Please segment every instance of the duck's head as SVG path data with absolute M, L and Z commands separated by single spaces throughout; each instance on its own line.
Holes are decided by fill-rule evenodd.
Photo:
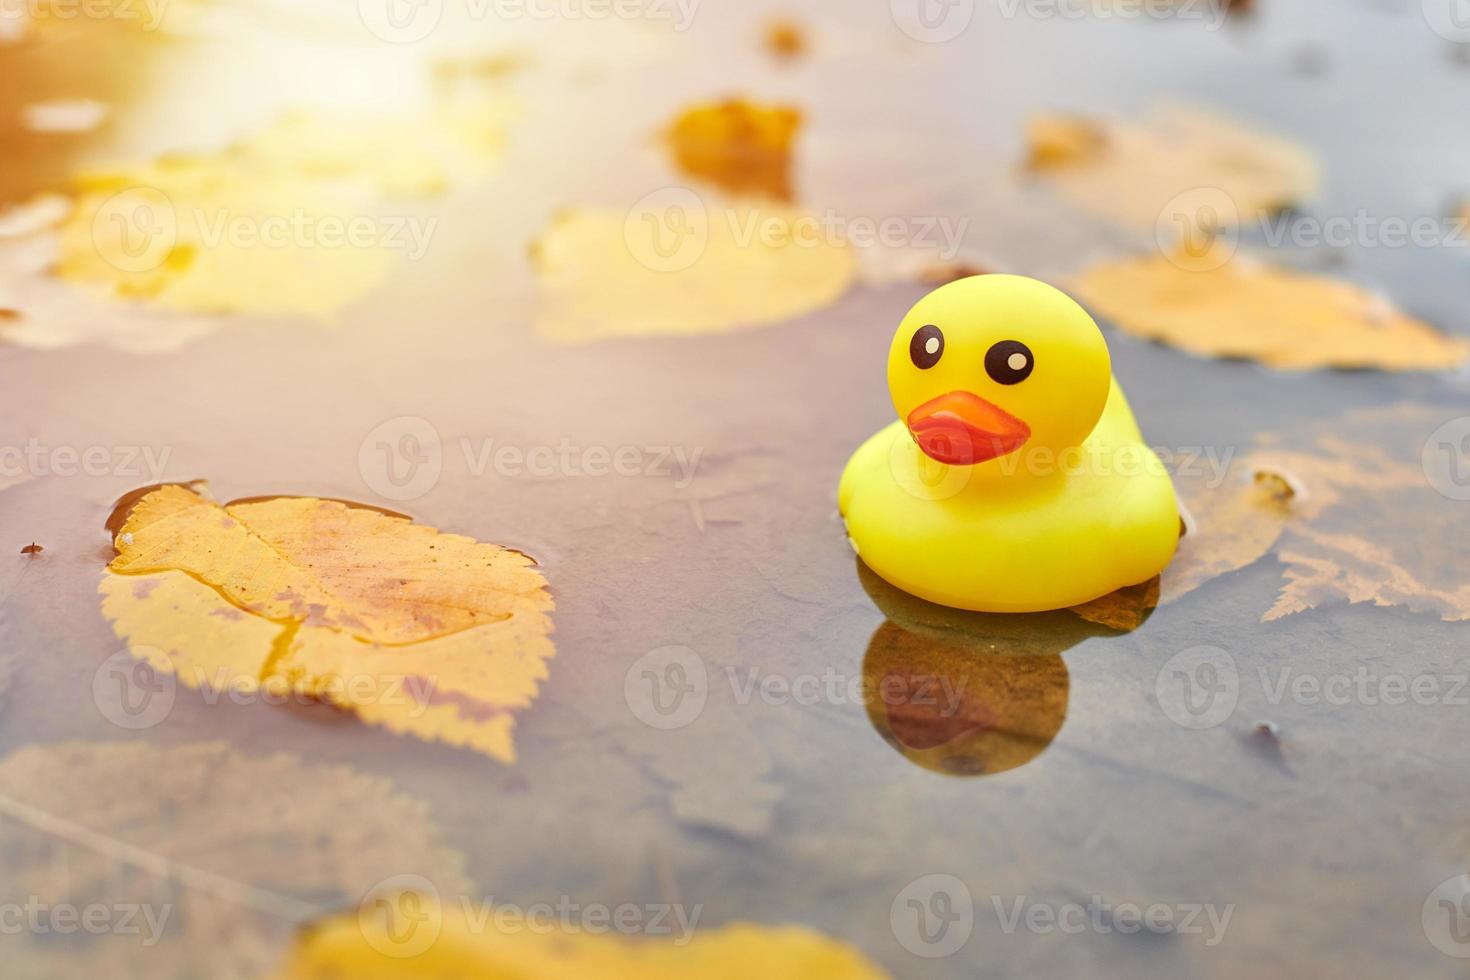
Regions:
M 1055 287 L 1023 276 L 993 274 L 968 277 L 947 284 L 926 295 L 907 313 L 894 338 L 888 362 L 888 382 L 894 405 L 921 450 L 937 461 L 953 465 L 978 465 L 1021 449 L 1047 448 L 1058 453 L 1081 443 L 1098 423 L 1110 390 L 1111 366 L 1106 342 L 1094 321 L 1081 306 Z

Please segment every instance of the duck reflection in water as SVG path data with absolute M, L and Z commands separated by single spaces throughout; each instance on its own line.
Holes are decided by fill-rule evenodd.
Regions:
M 934 604 L 895 589 L 858 560 L 858 575 L 865 590 L 887 618 L 870 639 L 862 667 L 869 720 L 880 735 L 909 761 L 929 770 L 955 776 L 989 776 L 1025 765 L 1041 755 L 1064 725 L 1069 696 L 1069 673 L 1061 654 L 1088 637 L 1120 635 L 1114 630 L 1088 621 L 1067 610 L 1029 614 L 999 614 L 968 612 Z

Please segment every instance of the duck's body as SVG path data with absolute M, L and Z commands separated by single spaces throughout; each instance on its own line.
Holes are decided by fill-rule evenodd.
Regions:
M 1179 532 L 1177 503 L 1169 476 L 1157 456 L 1145 444 L 1122 391 L 1113 378 L 1100 333 L 1081 309 L 1049 286 L 1016 276 L 984 276 L 951 284 L 922 301 L 900 329 L 890 361 L 890 383 L 902 418 L 867 440 L 848 462 L 839 487 L 839 506 L 857 554 L 876 574 L 907 592 L 944 605 L 986 612 L 1036 612 L 1079 604 L 1158 575 L 1174 554 Z M 1009 357 L 1024 369 L 1007 375 L 1003 361 L 990 386 L 974 363 L 986 348 L 1025 351 Z M 947 322 L 937 356 L 916 330 L 935 330 L 937 321 Z M 996 339 L 985 324 L 994 318 L 1026 342 Z M 1078 370 L 1069 375 L 1047 363 L 1065 360 Z M 940 356 L 953 360 L 948 378 L 938 371 Z M 962 355 L 966 331 L 981 335 Z M 933 304 L 941 292 L 972 284 Z M 1058 328 L 1058 318 L 1086 321 Z M 979 299 L 988 305 L 977 317 L 973 304 Z M 1047 331 L 1076 334 L 1047 338 Z
M 1121 390 L 1114 381 L 1102 418 L 1077 455 L 1078 468 L 1065 469 L 1072 461 L 1059 461 L 1052 475 L 1026 474 L 1019 480 L 967 479 L 966 467 L 950 467 L 924 456 L 901 421 L 891 424 L 863 443 L 848 463 L 839 486 L 839 504 L 853 545 L 865 563 L 884 579 L 907 592 L 947 606 L 989 612 L 1036 612 L 1080 604 L 1125 586 L 1148 580 L 1169 564 L 1180 532 L 1173 485 L 1156 455 L 1145 444 Z M 1109 458 L 1137 465 L 1131 475 L 1097 473 L 1084 461 Z

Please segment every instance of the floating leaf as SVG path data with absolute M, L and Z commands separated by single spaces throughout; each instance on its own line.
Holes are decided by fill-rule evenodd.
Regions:
M 115 537 L 116 555 L 100 583 L 104 613 L 137 656 L 194 689 L 291 692 L 332 703 L 392 731 L 469 748 L 513 763 L 512 712 L 530 706 L 553 652 L 547 585 L 528 558 L 516 552 L 435 530 L 377 510 L 314 498 L 266 498 L 221 506 L 189 489 L 170 485 L 149 492 L 135 504 Z
M 1318 180 L 1314 157 L 1300 147 L 1198 109 L 1171 107 L 1157 110 L 1139 122 L 1104 120 L 1064 114 L 1038 116 L 1028 126 L 1027 168 L 1044 183 L 1076 207 L 1130 229 L 1154 230 L 1162 218 L 1180 211 L 1180 195 L 1190 195 L 1185 212 L 1193 212 L 1194 194 L 1211 192 L 1198 200 L 1215 204 L 1211 219 L 1221 225 L 1239 224 L 1280 209 L 1313 194 Z
M 58 944 L 53 936 L 9 936 L 6 973 L 17 976 L 86 976 L 173 978 L 207 976 L 261 976 L 275 963 L 293 923 L 358 900 L 383 879 L 412 871 L 447 892 L 464 893 L 463 857 L 446 846 L 426 806 L 399 793 L 390 782 L 341 765 L 313 764 L 293 754 L 246 755 L 219 741 L 160 746 L 136 742 L 65 742 L 17 750 L 0 761 L 0 900 L 132 910 L 126 928 L 80 931 Z
M 346 244 L 346 222 L 362 214 L 353 202 L 299 179 L 261 176 L 206 157 L 96 174 L 80 179 L 73 216 L 62 226 L 57 274 L 71 281 L 104 285 L 118 298 L 150 302 L 175 311 L 222 314 L 246 311 L 280 315 L 297 313 L 324 318 L 371 291 L 391 268 L 391 253 L 375 242 L 357 246 Z M 319 246 L 303 239 L 293 240 L 292 220 L 305 229 L 342 231 L 339 243 Z M 285 236 L 272 243 L 256 236 Z
M 1470 342 L 1443 334 L 1396 309 L 1383 299 L 1353 284 L 1290 271 L 1237 255 L 1229 258 L 1221 240 L 1199 254 L 1177 254 L 1102 262 L 1085 271 L 1077 283 L 1078 297 L 1127 333 L 1169 344 L 1201 356 L 1253 359 L 1280 369 L 1339 368 L 1374 368 L 1400 371 L 1450 368 L 1470 358 Z
M 344 915 L 326 920 L 307 930 L 280 976 L 280 980 L 335 980 L 340 977 L 422 978 L 475 977 L 484 980 L 620 980 L 741 980 L 753 976 L 781 980 L 876 980 L 886 975 L 851 946 L 801 926 L 768 927 L 738 922 L 716 930 L 697 931 L 686 943 L 660 937 L 630 938 L 565 928 L 503 930 L 496 928 L 493 908 L 485 925 L 473 922 L 461 907 L 422 905 L 419 929 L 438 930 L 432 939 L 415 944 L 411 955 L 405 955 L 404 940 L 381 915 Z
M 696 196 L 679 196 L 666 204 L 627 212 L 580 210 L 563 213 L 533 246 L 533 260 L 544 287 L 540 328 L 550 337 L 571 343 L 617 336 L 703 334 L 771 324 L 829 306 L 848 290 L 857 270 L 852 248 L 822 235 L 818 217 L 793 210 L 750 203 L 707 205 Z
M 214 314 L 242 312 L 306 315 L 326 319 L 373 290 L 391 268 L 395 251 L 415 257 L 428 246 L 433 226 L 422 216 L 387 213 L 382 196 L 427 196 L 485 174 L 499 153 L 505 115 L 486 110 L 444 108 L 413 117 L 342 116 L 290 113 L 271 127 L 221 152 L 167 157 L 152 163 L 94 171 L 74 180 L 74 207 L 61 229 L 57 274 L 71 281 L 101 285 L 120 298 L 145 301 L 170 310 Z
M 792 200 L 791 163 L 792 146 L 802 121 L 800 110 L 788 106 L 765 105 L 742 99 L 730 99 L 719 103 L 696 105 L 682 112 L 665 134 L 677 166 L 689 176 L 709 182 L 722 189 L 737 194 L 763 194 L 780 201 Z

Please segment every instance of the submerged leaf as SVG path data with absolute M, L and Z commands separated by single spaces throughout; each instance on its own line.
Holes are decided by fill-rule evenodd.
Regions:
M 689 176 L 710 182 L 723 190 L 738 194 L 762 194 L 783 202 L 792 200 L 791 163 L 792 146 L 802 121 L 800 110 L 788 106 L 765 105 L 742 99 L 730 99 L 719 103 L 696 105 L 684 111 L 665 133 L 677 166 Z
M 1339 368 L 1376 368 L 1386 370 L 1433 370 L 1453 367 L 1470 357 L 1470 342 L 1444 334 L 1397 310 L 1380 297 L 1349 283 L 1293 272 L 1239 256 L 1225 256 L 1218 241 L 1212 248 L 1195 256 L 1183 253 L 1104 262 L 1085 271 L 1077 283 L 1079 297 L 1127 333 L 1168 344 L 1202 356 L 1249 358 L 1280 369 Z
M 1162 575 L 1159 601 L 1168 603 L 1219 576 L 1273 554 L 1285 565 L 1285 583 L 1263 619 L 1268 621 L 1335 602 L 1366 603 L 1432 613 L 1447 621 L 1470 620 L 1470 561 L 1460 545 L 1463 502 L 1438 491 L 1427 477 L 1429 465 L 1444 462 L 1427 455 L 1441 449 L 1465 452 L 1457 443 L 1434 446 L 1432 435 L 1446 420 L 1443 414 L 1418 405 L 1354 412 L 1308 437 L 1264 436 L 1249 458 L 1229 468 L 1224 481 L 1175 478 L 1188 525 L 1176 557 Z M 1100 623 L 1145 610 L 1152 604 L 1125 590 L 1073 611 Z M 1445 478 L 1461 477 L 1468 462 L 1462 458 Z
M 1247 567 L 1267 555 L 1278 540 L 1292 513 L 1293 491 L 1279 474 L 1239 464 L 1227 468 L 1220 478 L 1199 474 L 1173 477 L 1182 510 L 1182 536 L 1174 558 L 1160 576 L 1150 582 L 1117 591 L 1085 605 L 1072 607 L 1072 611 L 1087 620 L 1120 629 L 1136 629 L 1149 610 L 1161 603 L 1173 602 L 1219 576 Z
M 100 585 L 104 612 L 136 655 L 195 689 L 291 692 L 334 704 L 393 731 L 473 749 L 507 762 L 515 761 L 512 711 L 530 706 L 553 652 L 547 585 L 528 558 L 516 552 L 448 534 L 372 509 L 312 498 L 270 498 L 221 506 L 188 489 L 170 484 L 139 499 L 116 534 L 116 555 Z
M 1311 154 L 1291 142 L 1266 135 L 1205 111 L 1180 107 L 1158 109 L 1139 122 L 1104 120 L 1064 114 L 1038 116 L 1028 128 L 1027 168 L 1072 205 L 1131 229 L 1154 230 L 1162 218 L 1180 210 L 1180 197 L 1208 190 L 1213 222 L 1226 226 L 1242 223 L 1293 204 L 1315 192 L 1318 168 Z
M 1293 489 L 1279 473 L 1238 465 L 1229 469 L 1218 486 L 1203 478 L 1179 481 L 1179 489 L 1187 517 L 1186 531 L 1174 561 L 1161 577 L 1161 601 L 1170 602 L 1218 576 L 1246 567 L 1266 555 L 1277 542 L 1292 512 Z
M 130 929 L 82 930 L 58 944 L 53 936 L 9 936 L 6 973 L 17 976 L 129 976 L 162 978 L 262 975 L 271 967 L 294 922 L 358 900 L 380 881 L 409 870 L 449 893 L 467 889 L 462 856 L 447 846 L 426 805 L 402 795 L 389 781 L 344 766 L 315 764 L 291 754 L 245 755 L 218 741 L 164 746 L 136 742 L 66 742 L 20 749 L 0 760 L 0 901 L 42 901 L 51 906 L 134 908 Z
M 578 210 L 561 215 L 533 247 L 533 260 L 544 286 L 540 329 L 554 339 L 575 343 L 617 336 L 702 334 L 762 326 L 821 309 L 839 299 L 851 285 L 857 270 L 852 248 L 823 234 L 818 217 L 797 211 L 749 203 L 708 205 L 692 194 L 626 213 L 600 210 Z
M 384 978 L 424 978 L 472 977 L 488 980 L 740 980 L 756 975 L 771 980 L 878 980 L 886 975 L 849 945 L 800 926 L 770 927 L 741 923 L 694 933 L 687 943 L 652 937 L 627 938 L 558 927 L 506 930 L 496 929 L 493 908 L 488 926 L 474 924 L 460 906 L 420 905 L 421 927 L 438 931 L 433 939 L 406 955 L 403 938 L 383 915 L 343 915 L 315 924 L 305 933 L 282 973 L 279 980 L 334 980 L 339 977 Z
M 1470 557 L 1463 546 L 1464 501 L 1439 493 L 1427 478 L 1426 456 L 1442 448 L 1432 444 L 1432 435 L 1446 419 L 1445 414 L 1416 405 L 1353 412 L 1332 426 L 1319 428 L 1304 448 L 1274 446 L 1256 453 L 1258 462 L 1291 472 L 1303 488 L 1299 520 L 1291 522 L 1279 550 L 1287 581 L 1264 619 L 1272 620 L 1333 602 L 1368 603 L 1434 614 L 1447 621 L 1470 621 Z

